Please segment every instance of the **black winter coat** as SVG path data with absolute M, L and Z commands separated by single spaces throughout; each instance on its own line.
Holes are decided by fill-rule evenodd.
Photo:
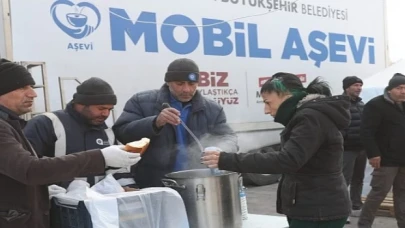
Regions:
M 386 93 L 371 100 L 365 105 L 361 130 L 362 139 L 364 143 L 367 155 L 370 158 L 381 156 L 381 166 L 396 167 L 405 167 L 405 102 L 399 105 L 394 103 L 389 97 L 387 93 Z
M 241 154 L 221 153 L 218 165 L 220 169 L 246 173 L 283 174 L 283 178 L 279 184 L 277 203 L 278 212 L 286 215 L 292 219 L 318 221 L 341 219 L 349 216 L 351 207 L 346 184 L 342 172 L 343 138 L 340 131 L 348 127 L 350 120 L 349 107 L 350 103 L 348 96 L 337 96 L 322 98 L 318 95 L 309 95 L 301 101 L 296 112 L 281 134 L 281 150 L 276 152 Z
M 165 84 L 160 90 L 152 90 L 138 93 L 128 100 L 121 115 L 118 119 L 113 127 L 114 132 L 118 140 L 124 144 L 146 137 L 151 139 L 151 143 L 143 156 L 141 161 L 131 168 L 135 177 L 135 181 L 140 188 L 153 187 L 162 187 L 161 179 L 168 173 L 172 172 L 175 162 L 178 150 L 175 130 L 172 125 L 166 124 L 159 133 L 153 128 L 155 120 L 161 111 L 163 103 L 169 103 L 170 93 L 168 88 Z M 201 141 L 203 147 L 215 146 L 229 152 L 235 152 L 238 150 L 237 141 L 237 136 L 227 123 L 226 117 L 222 107 L 213 101 L 205 98 L 198 91 L 191 101 L 192 107 L 186 124 L 190 129 Z M 199 168 L 201 153 L 192 137 L 187 137 L 188 161 L 191 169 Z
M 360 135 L 360 130 L 362 118 L 362 114 L 364 106 L 364 104 L 361 100 L 361 98 L 357 98 L 356 100 L 351 100 L 350 111 L 351 119 L 349 127 L 343 131 L 344 137 L 344 148 L 346 151 L 349 150 L 359 151 L 364 149 L 362 141 Z

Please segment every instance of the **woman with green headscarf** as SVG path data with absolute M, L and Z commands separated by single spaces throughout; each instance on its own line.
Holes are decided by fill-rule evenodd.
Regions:
M 305 88 L 297 76 L 289 73 L 277 73 L 262 86 L 261 93 L 265 106 L 265 113 L 274 117 L 274 121 L 284 125 L 285 129 L 281 132 L 281 150 L 277 152 L 257 153 L 231 153 L 211 151 L 205 152 L 202 160 L 208 167 L 244 173 L 278 174 L 282 172 L 283 176 L 279 184 L 277 202 L 277 211 L 287 216 L 291 228 L 343 228 L 351 210 L 347 187 L 342 172 L 343 139 L 340 131 L 348 126 L 350 122 L 349 106 L 350 102 L 348 96 L 331 96 L 331 91 L 327 83 L 317 78 Z

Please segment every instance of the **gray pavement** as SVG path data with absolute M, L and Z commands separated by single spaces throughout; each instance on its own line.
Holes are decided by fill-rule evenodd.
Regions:
M 250 214 L 273 215 L 283 216 L 276 213 L 276 195 L 277 183 L 272 185 L 256 187 L 247 186 L 246 194 L 247 196 L 248 211 Z M 374 223 L 373 227 L 378 228 L 397 228 L 396 222 L 394 218 L 384 217 L 377 217 Z M 351 216 L 351 225 L 345 226 L 348 228 L 356 228 L 357 218 Z M 370 178 L 366 178 L 366 180 Z M 268 226 L 271 227 L 271 225 Z

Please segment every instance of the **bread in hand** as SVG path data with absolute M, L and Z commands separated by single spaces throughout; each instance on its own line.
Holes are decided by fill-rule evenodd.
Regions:
M 131 142 L 126 144 L 124 150 L 128 152 L 136 153 L 140 153 L 142 156 L 144 152 L 145 152 L 148 147 L 150 143 L 150 139 L 148 138 L 143 138 L 140 140 Z

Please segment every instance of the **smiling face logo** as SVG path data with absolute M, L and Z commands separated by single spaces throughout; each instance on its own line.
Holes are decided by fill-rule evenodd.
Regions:
M 76 39 L 81 39 L 88 36 L 94 32 L 100 25 L 101 17 L 99 10 L 92 4 L 87 2 L 82 2 L 75 4 L 68 0 L 57 0 L 51 7 L 51 14 L 54 21 L 58 27 L 68 35 Z

